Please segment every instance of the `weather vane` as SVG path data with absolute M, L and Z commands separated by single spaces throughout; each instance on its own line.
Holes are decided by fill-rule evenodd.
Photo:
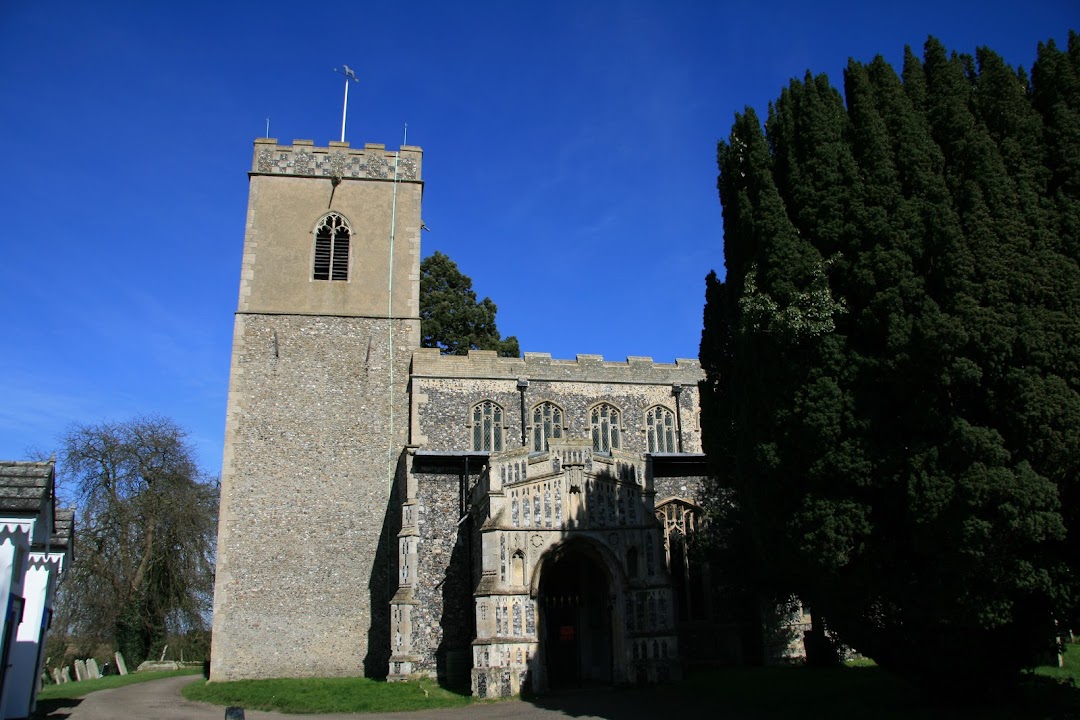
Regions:
M 352 69 L 347 65 L 342 65 L 343 69 L 334 68 L 334 71 L 345 76 L 345 84 L 341 134 L 341 142 L 345 142 L 346 115 L 347 111 L 349 81 L 358 82 L 358 78 Z

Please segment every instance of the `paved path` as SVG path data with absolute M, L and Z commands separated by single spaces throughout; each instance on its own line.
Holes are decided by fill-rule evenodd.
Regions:
M 677 714 L 684 716 L 708 712 L 707 717 L 717 717 L 715 708 L 691 707 L 683 698 L 672 706 L 672 696 L 661 691 L 635 690 L 601 690 L 544 697 L 530 702 L 515 700 L 450 709 L 400 713 L 299 715 L 245 710 L 245 720 L 467 720 L 550 720 L 569 717 L 581 720 L 653 720 Z M 70 706 L 56 708 L 45 717 L 53 720 L 224 720 L 224 707 L 188 701 L 180 696 L 180 687 L 201 678 L 197 676 L 181 676 L 94 692 L 81 699 L 70 700 Z M 740 720 L 732 716 L 725 716 L 725 720 Z

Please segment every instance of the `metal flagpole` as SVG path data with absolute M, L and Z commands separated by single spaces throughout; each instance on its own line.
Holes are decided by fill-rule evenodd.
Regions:
M 348 99 L 349 81 L 359 82 L 353 70 L 347 65 L 343 65 L 343 69 L 334 68 L 334 71 L 345 76 L 344 100 L 343 105 L 341 135 L 341 142 L 345 142 L 345 136 L 347 109 Z
M 340 140 L 344 143 L 345 137 L 346 119 L 348 98 L 349 80 L 346 78 L 344 89 L 344 97 L 342 118 L 341 135 Z

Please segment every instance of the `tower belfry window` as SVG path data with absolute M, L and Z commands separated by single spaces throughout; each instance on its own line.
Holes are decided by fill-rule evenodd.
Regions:
M 351 231 L 348 222 L 338 213 L 330 213 L 323 217 L 315 231 L 315 243 L 313 273 L 313 280 L 324 280 L 347 281 L 349 274 L 349 251 Z

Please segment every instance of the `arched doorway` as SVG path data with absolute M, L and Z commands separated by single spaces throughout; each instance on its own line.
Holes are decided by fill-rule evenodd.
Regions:
M 541 650 L 548 689 L 556 689 L 595 684 L 609 684 L 613 682 L 612 619 L 612 592 L 610 575 L 595 551 L 584 541 L 570 541 L 554 548 L 544 563 L 539 585 L 538 602 L 541 615 Z

